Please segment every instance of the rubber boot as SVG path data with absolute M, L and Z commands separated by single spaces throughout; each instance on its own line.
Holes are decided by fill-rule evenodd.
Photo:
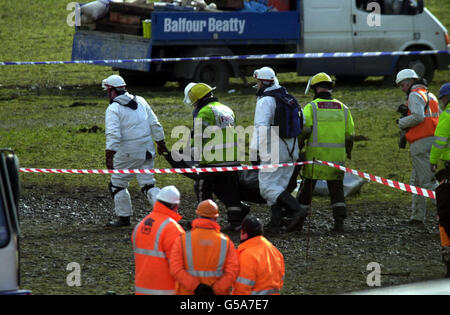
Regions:
M 281 230 L 281 217 L 282 207 L 276 204 L 271 206 L 271 217 L 270 221 L 264 228 L 265 232 L 268 234 L 279 234 Z
M 223 229 L 224 231 L 235 232 L 240 230 L 241 224 L 243 217 L 243 209 L 240 207 L 228 207 L 227 210 L 228 225 Z
M 347 210 L 345 206 L 337 206 L 332 208 L 334 221 L 334 226 L 332 230 L 333 232 L 342 233 L 344 232 L 344 220 L 347 216 Z
M 338 233 L 343 233 L 344 231 L 344 220 L 341 218 L 335 218 L 334 225 L 332 231 Z
M 120 227 L 129 226 L 131 225 L 130 221 L 130 217 L 124 217 L 120 216 L 118 220 L 115 222 L 110 222 L 106 224 L 106 227 Z
M 247 204 L 243 202 L 241 202 L 241 217 L 242 217 L 241 221 L 247 216 L 250 211 L 250 206 Z
M 296 198 L 294 198 L 288 191 L 284 191 L 277 197 L 277 203 L 283 207 L 288 211 L 293 214 L 292 222 L 287 226 L 286 232 L 297 231 L 301 231 L 306 217 L 307 213 L 300 205 Z

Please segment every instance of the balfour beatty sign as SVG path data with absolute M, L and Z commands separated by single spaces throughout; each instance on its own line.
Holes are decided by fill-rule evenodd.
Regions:
M 295 11 L 259 13 L 247 12 L 223 12 L 219 13 L 199 12 L 169 12 L 155 11 L 152 15 L 152 37 L 153 41 L 176 41 L 180 42 L 185 41 L 210 40 L 249 40 L 253 39 L 268 40 L 298 40 L 300 32 L 300 23 Z
M 179 17 L 174 19 L 169 17 L 165 17 L 163 21 L 164 21 L 164 33 L 175 33 L 180 32 L 184 33 L 199 32 L 234 32 L 238 34 L 243 34 L 245 26 L 246 20 L 242 19 L 235 18 L 223 19 L 218 19 L 214 17 L 211 17 L 206 20 L 191 20 L 183 17 Z

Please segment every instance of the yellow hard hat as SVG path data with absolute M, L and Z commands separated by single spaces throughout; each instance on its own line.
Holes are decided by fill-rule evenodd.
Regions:
M 323 72 L 322 72 L 315 75 L 311 78 L 311 85 L 313 86 L 316 84 L 323 82 L 327 82 L 331 83 L 333 82 L 329 75 Z
M 188 93 L 189 99 L 191 102 L 191 104 L 197 103 L 196 102 L 201 99 L 209 93 L 216 89 L 215 87 L 213 88 L 207 84 L 203 83 L 198 83 L 194 85 L 193 85 L 189 91 Z
M 212 200 L 208 199 L 199 203 L 198 207 L 197 208 L 196 213 L 198 216 L 210 218 L 217 218 L 219 215 L 219 210 L 217 204 Z
M 305 91 L 305 94 L 307 94 L 311 85 L 313 87 L 316 85 L 320 83 L 329 83 L 331 87 L 333 83 L 333 82 L 330 76 L 327 74 L 323 72 L 321 72 L 310 78 L 310 79 L 308 82 L 307 87 Z

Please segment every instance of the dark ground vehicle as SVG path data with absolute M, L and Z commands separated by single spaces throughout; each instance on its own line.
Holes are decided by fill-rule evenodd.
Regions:
M 20 231 L 18 215 L 19 187 L 18 164 L 18 160 L 13 151 L 5 149 L 0 149 L 0 295 L 5 294 L 13 295 L 22 294 L 30 294 L 30 291 L 19 289 L 20 279 L 19 256 L 19 237 Z

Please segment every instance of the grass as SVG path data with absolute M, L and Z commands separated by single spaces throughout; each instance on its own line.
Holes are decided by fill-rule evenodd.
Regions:
M 0 147 L 9 147 L 15 150 L 23 167 L 104 169 L 104 113 L 108 102 L 100 86 L 101 80 L 113 73 L 110 68 L 84 65 L 53 65 L 49 66 L 14 66 L 0 67 Z M 408 182 L 411 169 L 408 150 L 401 150 L 397 148 L 398 130 L 395 120 L 399 117 L 395 110 L 404 99 L 404 95 L 399 89 L 383 86 L 378 78 L 371 78 L 363 83 L 353 86 L 347 85 L 335 87 L 334 96 L 350 107 L 355 123 L 356 133 L 362 140 L 355 143 L 351 161 L 347 163 L 349 167 L 390 179 Z M 67 13 L 66 2 L 54 0 L 29 1 L 23 0 L 1 0 L 0 5 L 0 61 L 23 61 L 70 60 L 73 28 L 66 24 Z M 130 91 L 146 98 L 159 118 L 165 129 L 169 148 L 177 139 L 170 138 L 170 131 L 177 125 L 191 126 L 191 108 L 182 104 L 183 96 L 176 83 L 169 83 L 162 88 L 132 87 Z M 50 187 L 70 191 L 82 187 L 105 190 L 110 178 L 106 175 L 80 175 L 20 174 L 24 187 Z M 236 89 L 236 93 L 217 93 L 220 101 L 230 106 L 236 113 L 238 124 L 245 126 L 252 125 L 255 102 L 255 95 L 238 80 L 232 79 L 230 89 Z M 367 183 L 360 194 L 347 199 L 349 204 L 385 202 L 396 202 L 406 206 L 410 201 L 411 195 L 376 183 Z M 303 94 L 307 79 L 291 73 L 279 75 L 280 82 L 304 105 L 311 99 Z M 192 181 L 178 175 L 155 175 L 159 186 L 175 184 L 183 194 L 192 195 Z M 449 29 L 450 1 L 429 0 L 425 4 Z M 449 71 L 437 71 L 429 89 L 436 94 L 440 86 L 448 80 Z M 38 238 L 42 234 L 52 234 L 51 226 L 38 231 L 29 231 L 30 236 Z M 107 270 L 101 280 L 107 283 L 114 275 L 128 281 L 131 275 L 108 274 Z M 43 249 L 30 243 L 28 247 L 33 249 L 26 255 L 38 257 Z M 84 240 L 81 235 L 79 240 L 74 243 L 77 252 L 83 252 Z M 170 167 L 163 158 L 157 156 L 156 167 L 161 168 Z M 41 275 L 30 272 L 25 274 L 28 284 Z M 78 232 L 78 226 L 72 226 L 60 236 L 64 240 L 71 231 Z M 130 259 L 126 251 L 114 264 L 120 266 L 120 259 Z M 129 247 L 128 238 L 124 236 L 120 248 Z M 94 126 L 102 128 L 92 134 L 85 131 Z M 47 293 L 60 293 L 61 289 L 49 287 Z M 319 204 L 328 203 L 328 198 L 317 198 Z M 320 292 L 320 282 L 313 284 L 315 292 Z M 99 293 L 94 289 L 89 289 L 85 293 Z M 290 288 L 296 292 L 295 284 L 289 283 Z M 57 279 L 65 279 L 63 270 Z M 104 245 L 111 240 L 105 235 Z M 131 188 L 137 190 L 135 182 Z M 86 233 L 93 232 L 86 228 Z

